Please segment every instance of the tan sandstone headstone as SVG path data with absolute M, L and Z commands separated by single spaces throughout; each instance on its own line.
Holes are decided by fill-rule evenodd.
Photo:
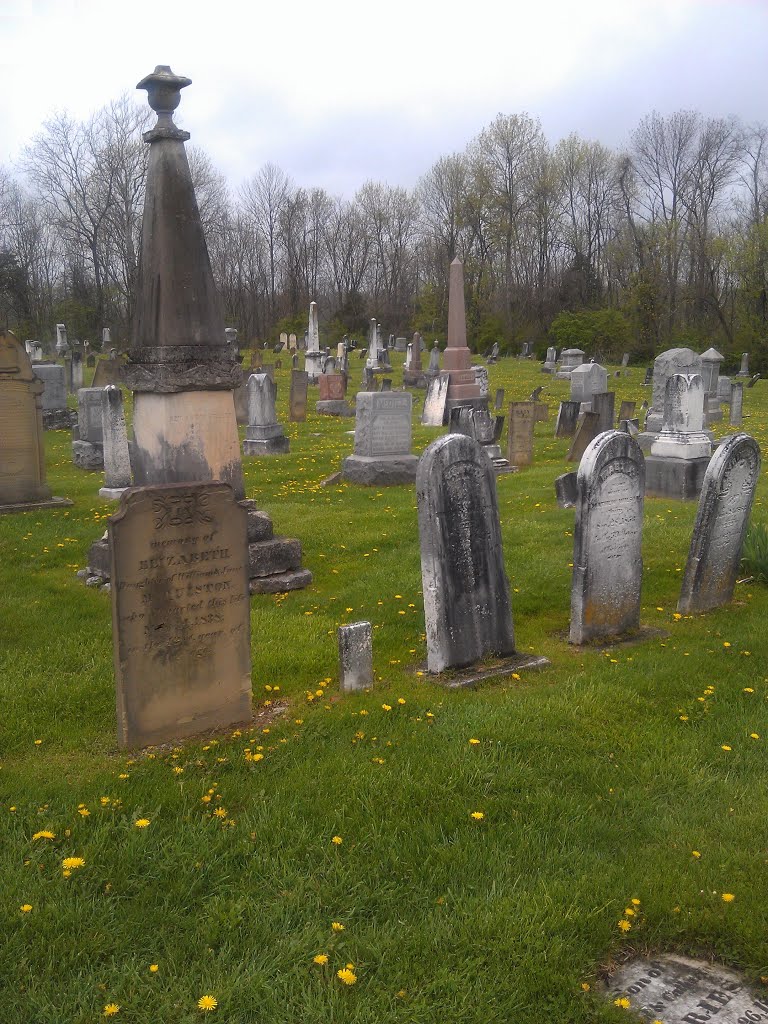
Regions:
M 29 357 L 23 346 L 13 334 L 9 332 L 0 337 L 0 506 L 44 502 L 52 496 L 45 479 L 41 398 L 44 388 L 43 382 L 34 375 Z
M 227 484 L 212 482 L 131 488 L 123 495 L 120 512 L 108 522 L 111 556 L 113 643 L 116 680 L 118 740 L 121 747 L 137 747 L 180 739 L 205 731 L 248 721 L 251 716 L 251 674 L 246 515 Z

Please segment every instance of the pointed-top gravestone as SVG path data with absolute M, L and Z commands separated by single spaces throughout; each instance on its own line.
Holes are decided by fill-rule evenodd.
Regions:
M 705 611 L 729 602 L 732 597 L 761 464 L 760 449 L 755 440 L 743 432 L 731 437 L 718 447 L 707 468 L 704 479 L 677 611 L 686 614 Z
M 618 636 L 639 629 L 642 568 L 641 547 L 645 474 L 644 458 L 638 443 L 627 433 L 612 430 L 600 434 L 585 450 L 578 469 L 571 605 L 570 642 L 576 644 Z
M 450 265 L 449 280 L 448 335 L 443 360 L 443 368 L 449 375 L 447 399 L 449 408 L 466 400 L 479 399 L 481 394 L 474 370 L 471 366 L 471 355 L 467 345 L 463 264 L 457 257 Z
M 249 376 L 247 384 L 248 414 L 248 424 L 242 450 L 245 455 L 269 455 L 284 454 L 289 451 L 289 439 L 285 437 L 283 428 L 277 420 L 275 405 L 278 385 L 266 374 L 254 374 Z
M 213 276 L 184 144 L 190 134 L 175 127 L 173 113 L 180 101 L 180 90 L 191 84 L 188 78 L 174 75 L 168 66 L 159 66 L 136 86 L 147 90 L 149 106 L 158 114 L 157 124 L 142 137 L 150 144 L 133 335 L 123 379 L 135 394 L 134 415 L 137 484 L 220 480 L 231 485 L 237 499 L 245 496 L 232 391 L 240 381 L 240 368 L 233 359 L 224 334 L 223 313 Z
M 493 466 L 480 445 L 472 438 L 459 434 L 450 434 L 436 440 L 427 448 L 419 462 L 416 479 L 423 588 L 429 672 L 439 673 L 448 668 L 469 665 L 491 654 L 505 656 L 515 654 L 510 588 L 505 570 Z

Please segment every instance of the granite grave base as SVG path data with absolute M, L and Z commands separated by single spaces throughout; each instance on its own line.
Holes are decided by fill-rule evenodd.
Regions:
M 289 453 L 290 443 L 289 438 L 281 434 L 282 435 L 264 439 L 250 439 L 246 438 L 242 443 L 243 454 L 247 456 L 266 456 L 284 454 Z
M 367 486 L 383 486 L 415 483 L 418 457 L 412 454 L 405 454 L 389 456 L 362 456 L 353 454 L 344 459 L 342 466 L 342 478 L 350 482 Z
M 524 670 L 544 668 L 551 663 L 547 657 L 530 654 L 516 654 L 509 657 L 495 661 L 488 667 L 470 666 L 462 670 L 447 670 L 437 674 L 430 674 L 430 680 L 451 689 L 468 688 L 473 688 L 482 683 L 490 680 L 504 678 Z M 423 672 L 427 671 L 427 664 L 422 664 L 417 671 Z
M 104 470 L 103 446 L 86 441 L 76 440 L 72 442 L 72 457 L 73 465 L 77 468 L 92 471 Z
M 351 417 L 355 415 L 355 411 L 345 399 L 326 399 L 317 401 L 315 407 L 316 413 L 323 415 L 342 417 Z
M 668 459 L 657 456 L 648 455 L 645 459 L 646 481 L 645 497 L 657 497 L 688 501 L 697 499 L 701 491 L 707 467 L 711 459 L 707 457 L 690 460 Z

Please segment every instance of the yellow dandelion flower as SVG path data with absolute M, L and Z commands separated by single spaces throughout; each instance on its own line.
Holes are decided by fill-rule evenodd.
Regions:
M 20 908 L 21 912 L 26 913 L 30 913 L 33 908 L 31 904 L 26 903 L 20 906 Z
M 157 964 L 150 964 L 148 969 L 152 973 L 157 973 L 159 969 L 159 965 Z
M 318 954 L 313 957 L 313 963 L 320 965 L 324 965 L 328 963 L 329 957 L 325 954 Z
M 32 837 L 33 841 L 40 839 L 47 839 L 51 840 L 55 839 L 55 835 L 52 831 L 46 830 L 42 830 L 35 833 Z
M 630 922 L 626 919 L 622 919 L 618 922 L 618 926 L 621 931 L 625 933 L 630 930 L 632 926 Z
M 135 827 L 141 829 L 145 828 L 150 825 L 150 820 L 146 818 L 139 818 L 134 823 Z
M 336 835 L 331 840 L 334 845 L 342 845 L 344 839 L 340 836 Z
M 469 744 L 472 745 L 478 745 L 480 744 L 480 740 L 475 738 L 470 738 L 469 740 Z
M 90 815 L 90 812 L 87 807 L 82 807 L 78 808 L 78 814 L 85 818 L 86 817 Z
M 404 705 L 406 702 L 406 700 L 402 698 L 398 698 L 398 704 L 400 705 Z
M 110 1017 L 116 1015 L 120 1010 L 119 1004 L 113 1003 L 109 1003 L 103 1008 L 102 1015 L 105 1017 Z
M 334 921 L 331 926 L 334 932 L 340 932 L 344 930 L 345 926 L 340 922 Z
M 392 708 L 390 705 L 386 704 L 382 704 L 381 706 L 383 710 L 387 711 L 387 712 L 391 710 Z
M 721 745 L 721 749 L 728 752 L 732 750 L 731 746 L 727 745 L 723 744 L 725 745 Z
M 581 989 L 586 992 L 590 991 L 591 987 L 589 983 L 585 982 L 581 982 Z
M 485 816 L 484 812 L 479 811 L 471 812 L 471 818 L 477 821 L 483 820 Z
M 725 902 L 732 902 L 735 898 L 734 894 L 730 893 L 722 893 L 721 899 Z
M 627 1009 L 630 1005 L 630 1000 L 626 997 L 620 997 L 614 1000 L 614 1005 L 621 1008 Z
M 630 902 L 635 906 L 639 906 L 642 902 L 637 898 L 632 898 Z
M 218 807 L 213 811 L 213 815 L 219 818 L 223 818 L 227 817 L 227 813 L 228 813 L 226 809 L 222 807 Z
M 696 850 L 692 850 L 694 851 L 691 851 L 691 855 L 695 858 L 698 859 L 702 856 L 701 855 L 700 851 Z
M 80 857 L 67 857 L 62 860 L 62 869 L 70 871 L 81 868 L 85 866 L 85 860 Z
M 199 999 L 197 1005 L 200 1010 L 204 1012 L 210 1012 L 216 1009 L 218 1002 L 214 996 L 206 994 Z
M 345 968 L 337 971 L 337 977 L 346 985 L 350 986 L 355 984 L 357 980 L 357 977 L 351 969 Z
M 756 740 L 760 738 L 759 734 L 753 732 L 753 733 L 750 734 L 750 738 L 751 738 Z

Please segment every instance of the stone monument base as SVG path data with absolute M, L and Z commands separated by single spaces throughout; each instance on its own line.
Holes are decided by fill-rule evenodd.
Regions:
M 264 456 L 284 454 L 288 453 L 290 443 L 288 438 L 284 436 L 262 439 L 252 439 L 246 438 L 242 443 L 243 454 L 247 456 Z
M 74 503 L 69 499 L 53 496 L 43 500 L 27 502 L 4 504 L 0 504 L 0 515 L 22 512 L 39 509 L 69 507 Z
M 403 386 L 419 389 L 427 389 L 430 378 L 435 375 L 430 375 L 423 371 L 413 374 L 409 371 L 404 371 L 403 376 Z
M 345 399 L 324 399 L 317 402 L 314 408 L 318 414 L 325 415 L 343 417 L 350 417 L 355 415 L 355 411 Z
M 382 486 L 415 483 L 418 457 L 412 454 L 405 454 L 389 456 L 362 456 L 353 454 L 345 459 L 342 465 L 342 478 L 353 483 L 370 486 Z
M 73 465 L 77 468 L 93 471 L 104 470 L 103 446 L 89 442 L 76 440 L 72 442 L 72 457 Z
M 689 460 L 673 459 L 650 455 L 645 458 L 646 479 L 645 497 L 661 497 L 682 500 L 696 500 L 699 496 L 710 457 L 705 457 Z
M 127 488 L 117 488 L 103 487 L 98 492 L 99 496 L 107 500 L 119 502 L 120 498 Z
M 77 425 L 77 414 L 74 410 L 64 409 L 56 409 L 52 410 L 43 410 L 42 414 L 43 430 L 69 430 Z

